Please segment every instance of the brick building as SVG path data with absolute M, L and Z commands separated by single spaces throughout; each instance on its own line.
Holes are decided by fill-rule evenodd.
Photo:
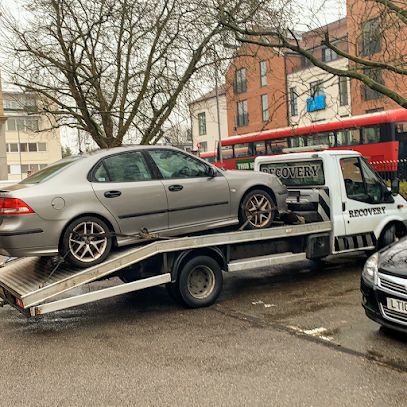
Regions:
M 244 44 L 237 51 L 235 56 L 226 73 L 226 92 L 228 135 L 231 136 L 245 134 L 269 129 L 273 129 L 287 126 L 288 122 L 286 92 L 285 57 L 279 50 L 274 50 L 249 44 Z
M 400 68 L 407 69 L 407 32 L 407 25 L 402 23 L 398 17 L 383 6 L 373 2 L 362 0 L 347 0 L 349 48 L 350 54 L 359 56 L 364 59 L 387 63 Z M 352 104 L 352 114 L 355 115 L 384 110 L 394 109 L 400 107 L 397 103 L 385 96 L 372 90 L 357 80 L 351 80 Z M 407 75 L 403 75 L 383 69 L 373 68 L 362 68 L 364 72 L 377 81 L 382 83 L 407 98 Z M 399 1 L 398 6 L 406 8 L 405 3 Z

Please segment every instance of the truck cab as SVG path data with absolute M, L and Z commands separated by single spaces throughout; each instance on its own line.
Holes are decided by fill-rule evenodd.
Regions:
M 281 155 L 257 157 L 255 161 L 255 170 L 277 175 L 287 187 L 289 192 L 287 203 L 290 210 L 302 216 L 307 223 L 330 220 L 333 226 L 332 241 L 331 240 L 332 253 L 339 253 L 360 250 L 374 250 L 385 246 L 407 233 L 407 202 L 403 197 L 394 191 L 390 191 L 385 182 L 358 152 L 350 151 L 338 151 L 328 150 L 319 152 L 292 153 Z

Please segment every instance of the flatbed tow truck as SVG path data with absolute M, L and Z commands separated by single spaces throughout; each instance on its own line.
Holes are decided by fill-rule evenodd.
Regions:
M 379 177 L 376 186 L 370 193 L 366 188 L 367 176 L 358 178 L 357 171 L 367 171 L 359 154 L 351 151 L 326 151 L 317 153 L 298 153 L 282 156 L 262 157 L 256 160 L 256 169 L 279 174 L 289 189 L 288 206 L 306 223 L 287 225 L 281 224 L 267 229 L 230 231 L 168 239 L 155 236 L 154 240 L 140 245 L 118 249 L 103 263 L 84 269 L 74 268 L 60 259 L 34 257 L 13 259 L 0 268 L 0 297 L 4 302 L 16 308 L 28 317 L 37 317 L 52 312 L 151 287 L 165 284 L 172 297 L 185 306 L 194 308 L 212 305 L 221 293 L 224 272 L 246 271 L 305 260 L 320 259 L 332 254 L 356 251 L 372 251 L 406 233 L 407 211 L 407 202 L 394 191 L 391 195 Z M 120 277 L 121 283 L 80 294 L 75 289 L 110 277 Z M 362 195 L 361 188 L 366 190 L 366 200 Z

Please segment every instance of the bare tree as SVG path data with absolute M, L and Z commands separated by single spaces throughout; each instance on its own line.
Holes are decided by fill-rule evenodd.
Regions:
M 347 77 L 361 82 L 372 91 L 385 95 L 399 105 L 407 109 L 407 45 L 405 40 L 407 33 L 407 3 L 403 0 L 348 0 L 348 43 L 346 48 L 338 46 L 338 38 L 332 36 L 327 27 L 314 29 L 313 43 L 304 42 L 293 21 L 293 11 L 300 2 L 294 0 L 272 2 L 265 0 L 242 0 L 238 13 L 233 14 L 223 7 L 219 7 L 219 19 L 222 24 L 235 33 L 235 37 L 238 42 L 287 51 L 290 51 L 302 56 L 315 66 L 338 77 Z M 347 69 L 339 69 L 326 62 L 314 50 L 322 45 L 349 61 Z M 316 13 L 314 13 L 314 21 L 310 20 L 309 25 L 318 26 Z
M 163 126 L 177 105 L 177 100 L 190 79 L 206 62 L 206 55 L 214 43 L 218 42 L 226 29 L 219 21 L 211 0 L 155 0 L 151 1 L 135 0 L 23 0 L 27 14 L 25 21 L 17 21 L 3 10 L 2 17 L 3 35 L 6 39 L 5 53 L 15 60 L 9 73 L 14 83 L 29 92 L 34 92 L 42 97 L 41 110 L 55 116 L 57 126 L 65 125 L 87 131 L 99 147 L 106 148 L 121 145 L 125 136 L 130 132 L 135 132 L 141 144 L 156 143 L 163 135 Z M 227 8 L 229 13 L 234 14 L 233 6 Z M 219 7 L 226 9 L 223 3 Z

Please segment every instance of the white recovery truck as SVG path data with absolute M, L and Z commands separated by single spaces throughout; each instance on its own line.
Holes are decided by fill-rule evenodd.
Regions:
M 255 169 L 276 174 L 287 186 L 289 191 L 288 204 L 291 211 L 299 215 L 306 222 L 290 225 L 279 223 L 269 229 L 216 232 L 172 239 L 159 239 L 140 245 L 117 250 L 104 263 L 85 269 L 75 269 L 57 258 L 25 258 L 15 259 L 5 264 L 0 270 L 0 296 L 4 302 L 16 308 L 28 317 L 37 316 L 165 283 L 172 297 L 187 307 L 200 307 L 210 305 L 216 301 L 222 289 L 222 273 L 256 269 L 310 259 L 320 259 L 332 254 L 354 251 L 372 251 L 407 233 L 407 203 L 397 192 L 397 185 L 393 185 L 393 192 L 389 191 L 384 182 L 369 166 L 358 153 L 351 151 L 324 151 L 315 153 L 296 153 L 284 155 L 260 157 L 256 159 Z M 101 288 L 91 282 L 112 277 L 120 277 L 112 280 L 120 282 L 107 287 Z M 78 294 L 75 288 L 89 285 L 89 292 Z

